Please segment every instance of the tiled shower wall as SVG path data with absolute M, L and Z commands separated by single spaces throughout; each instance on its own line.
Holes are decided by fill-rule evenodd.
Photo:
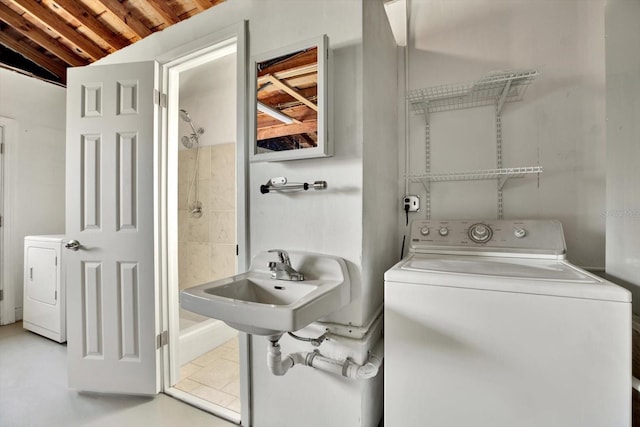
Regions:
M 190 218 L 187 202 L 189 182 L 193 174 L 197 149 L 179 150 L 178 217 L 178 245 L 180 290 L 218 279 L 234 275 L 236 271 L 236 231 L 235 148 L 235 143 L 227 143 L 201 147 L 199 158 L 199 199 L 203 206 L 203 215 L 199 218 Z

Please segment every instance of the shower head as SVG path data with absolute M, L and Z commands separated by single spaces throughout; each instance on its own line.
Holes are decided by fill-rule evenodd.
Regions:
M 188 136 L 184 136 L 181 138 L 181 142 L 184 147 L 188 149 L 189 149 L 193 148 L 194 144 L 194 141 Z
M 185 109 L 180 109 L 179 114 L 181 119 L 189 124 L 192 130 L 192 134 L 188 137 L 186 136 L 182 137 L 181 141 L 184 146 L 189 149 L 193 147 L 194 141 L 199 144 L 199 137 L 204 133 L 204 129 L 195 127 L 189 114 Z
M 191 123 L 192 121 L 188 112 L 184 109 L 180 109 L 179 113 L 182 120 L 188 123 Z

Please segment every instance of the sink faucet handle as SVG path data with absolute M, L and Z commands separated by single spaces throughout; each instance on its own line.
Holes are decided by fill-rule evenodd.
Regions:
M 285 264 L 290 265 L 290 259 L 288 254 L 285 250 L 279 249 L 272 249 L 267 251 L 271 253 L 276 253 L 279 257 L 281 262 Z

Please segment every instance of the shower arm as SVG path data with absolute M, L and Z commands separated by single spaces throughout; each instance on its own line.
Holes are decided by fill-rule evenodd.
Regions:
M 188 122 L 193 131 L 192 136 L 198 138 L 196 137 L 200 135 L 205 131 L 201 128 L 196 128 L 193 123 L 193 122 L 190 121 Z

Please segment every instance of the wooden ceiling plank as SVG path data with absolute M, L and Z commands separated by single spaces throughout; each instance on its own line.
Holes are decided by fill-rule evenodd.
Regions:
M 147 37 L 153 33 L 150 29 L 139 20 L 132 15 L 131 11 L 127 9 L 124 5 L 117 0 L 96 0 L 104 6 L 104 8 L 117 18 L 141 39 Z
M 168 27 L 169 26 L 181 21 L 180 17 L 176 14 L 166 2 L 165 0 L 145 0 L 157 13 L 165 23 Z
M 21 15 L 0 2 L 0 20 L 5 22 L 23 35 L 50 52 L 68 64 L 74 66 L 80 66 L 87 65 L 88 61 L 78 56 L 68 49 L 57 40 L 51 37 L 46 33 L 33 25 Z
M 58 63 L 52 59 L 26 43 L 21 43 L 15 39 L 9 36 L 4 32 L 0 31 L 0 43 L 13 50 L 39 66 L 45 69 L 64 80 L 65 80 L 66 68 L 64 64 Z
M 285 60 L 259 70 L 258 76 L 269 74 L 276 74 L 283 71 L 294 69 L 314 64 L 317 64 L 318 60 L 317 55 L 317 48 L 313 48 L 297 54 Z
M 131 10 L 127 9 L 124 5 L 117 0 L 98 0 L 111 14 L 117 18 L 135 34 L 142 39 L 154 33 L 137 18 L 131 13 Z
M 32 0 L 10 0 L 15 4 L 27 12 L 36 19 L 59 34 L 85 53 L 94 60 L 100 59 L 108 54 L 104 51 L 83 36 L 70 26 L 55 13 L 42 4 Z
M 280 110 L 288 116 L 297 120 L 297 122 L 307 122 L 311 120 L 317 121 L 317 114 L 302 104 L 301 105 Z M 276 126 L 282 125 L 281 121 L 268 115 L 268 114 L 258 111 L 256 115 L 256 125 L 257 129 L 261 129 Z
M 209 0 L 194 0 L 194 4 L 195 4 L 197 9 L 201 12 L 213 6 Z
M 121 49 L 129 45 L 129 42 L 120 38 L 100 21 L 94 17 L 93 13 L 76 0 L 52 0 L 59 6 L 65 10 L 83 25 L 99 37 L 106 43 L 113 48 L 117 50 Z
M 294 89 L 283 82 L 271 75 L 266 79 L 270 82 L 275 86 L 279 88 L 293 97 L 315 111 L 318 111 L 318 106 L 301 95 Z
M 294 78 L 306 75 L 317 75 L 318 71 L 317 63 L 307 65 L 296 68 L 285 70 L 279 72 L 271 73 L 276 77 L 281 80 Z
M 261 140 L 292 135 L 300 134 L 317 132 L 317 121 L 311 120 L 298 124 L 294 124 L 275 126 L 261 129 L 257 129 L 257 140 Z

